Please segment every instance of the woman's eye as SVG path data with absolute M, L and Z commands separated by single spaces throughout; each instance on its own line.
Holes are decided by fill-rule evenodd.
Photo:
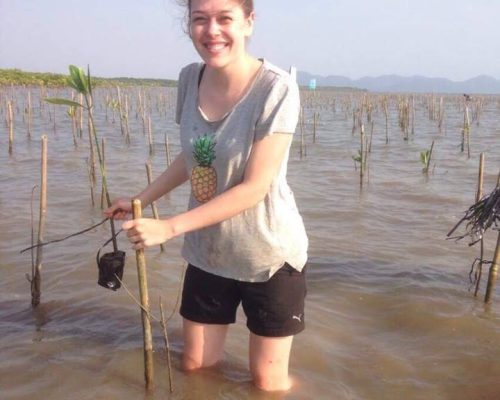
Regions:
M 204 22 L 205 20 L 205 18 L 203 17 L 195 17 L 193 18 L 192 18 L 191 22 L 195 24 L 200 24 Z
M 232 18 L 228 16 L 223 16 L 219 17 L 219 23 L 224 24 L 230 23 L 232 20 Z

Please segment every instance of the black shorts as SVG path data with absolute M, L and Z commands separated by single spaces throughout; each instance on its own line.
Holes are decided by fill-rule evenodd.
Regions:
M 305 329 L 304 312 L 304 301 L 306 294 L 305 268 L 301 273 L 286 263 L 267 282 L 244 282 L 222 277 L 208 273 L 190 264 L 187 268 L 185 276 L 180 313 L 183 317 L 191 321 L 206 324 L 229 324 L 235 322 L 237 308 L 241 301 L 247 320 L 247 326 L 251 332 L 259 336 L 272 337 L 282 337 L 294 335 Z

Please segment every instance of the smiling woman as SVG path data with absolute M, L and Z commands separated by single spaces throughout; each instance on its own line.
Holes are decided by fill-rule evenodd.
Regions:
M 187 181 L 191 183 L 191 194 L 188 211 L 164 220 L 135 219 L 122 224 L 135 250 L 152 246 L 184 234 L 183 257 L 188 263 L 180 312 L 183 317 L 183 335 L 184 341 L 183 368 L 190 371 L 216 364 L 221 359 L 229 324 L 235 323 L 237 307 L 242 304 L 250 333 L 249 346 L 249 363 L 254 385 L 266 391 L 287 390 L 292 386 L 287 372 L 293 336 L 304 329 L 305 269 L 308 241 L 303 222 L 286 179 L 288 156 L 300 109 L 298 85 L 289 74 L 265 60 L 256 58 L 247 52 L 246 42 L 253 32 L 255 18 L 252 1 L 221 0 L 193 0 L 184 3 L 188 14 L 188 29 L 191 40 L 202 61 L 188 65 L 180 72 L 177 100 L 176 121 L 180 126 L 181 153 L 160 177 L 133 198 L 140 199 L 143 207 Z M 115 211 L 121 209 L 114 217 L 122 218 L 131 208 L 130 197 L 115 201 L 105 213 L 111 217 Z

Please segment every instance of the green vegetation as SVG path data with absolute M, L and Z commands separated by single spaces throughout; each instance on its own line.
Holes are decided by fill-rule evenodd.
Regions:
M 16 85 L 56 87 L 62 87 L 69 86 L 67 75 L 48 73 L 27 72 L 16 69 L 0 69 L 0 86 Z M 118 85 L 123 86 L 153 86 L 172 87 L 177 85 L 177 81 L 162 79 L 147 79 L 127 78 L 121 77 L 119 78 L 92 78 L 92 86 L 114 86 Z

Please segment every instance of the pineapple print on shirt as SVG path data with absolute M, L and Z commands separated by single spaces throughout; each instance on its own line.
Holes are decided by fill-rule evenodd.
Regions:
M 193 141 L 193 155 L 195 160 L 198 165 L 192 170 L 191 177 L 191 183 L 192 193 L 198 202 L 203 203 L 213 198 L 216 192 L 217 184 L 217 176 L 215 168 L 212 167 L 212 163 L 215 159 L 215 148 L 216 142 L 214 136 L 206 134 L 201 136 L 200 136 Z

